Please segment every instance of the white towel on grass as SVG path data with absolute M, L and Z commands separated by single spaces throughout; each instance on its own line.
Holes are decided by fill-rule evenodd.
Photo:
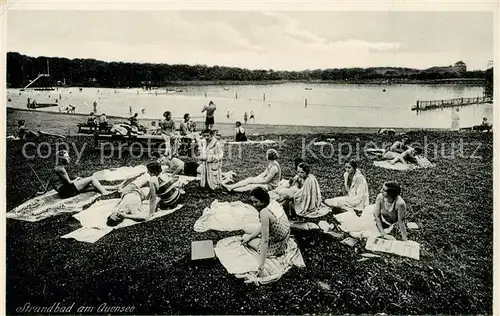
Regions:
M 110 227 L 106 225 L 107 219 L 111 214 L 112 212 L 116 211 L 116 207 L 120 199 L 100 200 L 87 209 L 73 216 L 76 219 L 81 223 L 82 227 L 61 237 L 62 238 L 73 238 L 79 241 L 84 242 L 94 243 L 112 231 L 112 230 L 139 224 L 145 222 L 140 222 L 129 219 L 125 219 L 118 225 L 114 227 Z M 179 205 L 172 210 L 157 210 L 154 214 L 148 221 L 173 213 L 183 207 L 183 205 Z M 141 206 L 141 208 L 149 208 L 149 201 L 144 201 Z
M 228 231 L 234 231 L 243 230 L 246 225 L 260 224 L 258 212 L 253 206 L 243 203 L 239 201 L 235 202 L 219 202 L 218 200 L 214 200 L 209 208 L 205 208 L 201 217 L 194 223 L 194 230 L 198 232 L 204 232 L 209 230 Z
M 276 281 L 290 269 L 294 266 L 301 267 L 306 267 L 300 251 L 295 241 L 291 238 L 289 238 L 286 251 L 283 256 L 266 259 L 263 270 L 264 275 L 259 277 L 257 274 L 260 256 L 256 251 L 241 243 L 240 236 L 233 236 L 220 240 L 217 244 L 214 250 L 221 263 L 227 270 L 230 274 L 234 274 L 238 278 L 245 279 L 245 283 L 266 284 Z

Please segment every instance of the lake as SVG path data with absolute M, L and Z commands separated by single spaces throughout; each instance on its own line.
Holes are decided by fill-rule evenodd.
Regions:
M 8 89 L 6 94 L 11 100 L 6 106 L 17 108 L 26 108 L 27 98 L 35 99 L 38 103 L 54 103 L 57 98 L 62 110 L 69 104 L 75 105 L 77 113 L 90 113 L 93 109 L 93 101 L 98 103 L 97 112 L 120 116 L 129 116 L 129 109 L 139 113 L 139 118 L 150 119 L 161 119 L 164 111 L 170 110 L 174 117 L 180 119 L 184 113 L 190 113 L 195 120 L 202 120 L 201 108 L 211 100 L 217 105 L 216 122 L 230 123 L 238 120 L 243 121 L 244 112 L 255 112 L 255 124 L 325 126 L 380 127 L 435 128 L 449 128 L 451 124 L 451 108 L 427 111 L 418 114 L 410 109 L 419 100 L 434 100 L 482 96 L 484 87 L 461 84 L 433 85 L 399 84 L 377 85 L 284 83 L 271 85 L 200 86 L 196 87 L 182 87 L 183 92 L 168 92 L 164 89 L 145 91 L 141 89 L 119 89 L 85 88 L 80 92 L 78 88 L 61 88 L 56 91 L 43 91 Z M 460 127 L 466 127 L 479 124 L 484 116 L 492 123 L 493 117 L 492 103 L 460 107 Z M 58 107 L 38 109 L 44 111 L 59 111 Z M 231 118 L 225 117 L 228 110 Z

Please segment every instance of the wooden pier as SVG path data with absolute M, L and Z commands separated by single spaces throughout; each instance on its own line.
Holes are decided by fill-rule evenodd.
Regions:
M 423 101 L 417 101 L 416 105 L 412 107 L 411 111 L 422 111 L 436 109 L 451 107 L 457 107 L 471 105 L 475 104 L 492 103 L 493 101 L 492 97 L 486 97 L 459 98 L 443 100 Z

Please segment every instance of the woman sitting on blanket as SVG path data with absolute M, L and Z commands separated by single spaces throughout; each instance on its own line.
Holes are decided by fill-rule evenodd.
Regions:
M 227 185 L 226 188 L 228 191 L 243 192 L 251 191 L 253 189 L 257 187 L 261 187 L 268 191 L 273 190 L 277 188 L 280 182 L 281 178 L 281 169 L 279 164 L 277 161 L 278 155 L 277 151 L 273 149 L 269 149 L 266 153 L 266 156 L 269 162 L 267 167 L 265 171 L 259 175 L 255 177 L 248 178 L 241 181 L 232 185 Z
M 297 168 L 298 182 L 302 183 L 301 187 L 290 197 L 287 198 L 284 203 L 285 210 L 288 210 L 288 214 L 290 214 L 291 218 L 295 218 L 297 215 L 304 216 L 318 209 L 321 205 L 322 199 L 319 185 L 314 175 L 310 174 L 310 166 L 306 163 L 302 161 Z
M 375 217 L 376 226 L 382 238 L 393 239 L 395 238 L 389 235 L 396 223 L 398 224 L 403 242 L 407 240 L 406 222 L 405 224 L 406 216 L 406 203 L 400 195 L 401 191 L 400 185 L 396 182 L 385 182 L 381 191 L 378 195 L 375 202 L 374 208 L 368 207 L 362 214 L 360 218 Z
M 174 142 L 173 153 L 176 153 L 179 147 L 179 142 L 180 138 L 176 130 L 175 121 L 170 117 L 172 116 L 170 111 L 165 111 L 163 115 L 165 119 L 164 120 L 161 124 L 161 134 L 164 140 L 166 145 L 167 151 L 169 151 L 171 147 L 171 141 L 173 138 Z
M 69 198 L 77 195 L 82 192 L 87 191 L 97 191 L 104 195 L 112 193 L 106 189 L 116 189 L 116 186 L 112 187 L 106 187 L 102 186 L 98 180 L 94 176 L 88 177 L 83 179 L 78 177 L 72 180 L 70 179 L 66 170 L 65 166 L 70 163 L 70 158 L 69 154 L 66 150 L 62 150 L 58 152 L 57 157 L 60 163 L 55 165 L 54 172 L 57 176 L 60 183 L 60 186 L 55 185 L 60 198 Z
M 161 165 L 157 162 L 152 162 L 147 165 L 148 175 L 144 175 L 139 177 L 122 189 L 120 191 L 121 195 L 121 199 L 116 206 L 117 210 L 110 215 L 107 220 L 107 226 L 113 227 L 118 225 L 126 218 L 136 221 L 145 221 L 153 215 L 157 207 L 157 192 L 160 187 L 158 177 L 162 170 Z M 149 208 L 142 208 L 142 203 L 147 197 L 149 200 Z M 145 187 L 149 186 L 149 193 L 145 195 Z
M 297 173 L 292 179 L 286 180 L 284 179 L 280 181 L 279 186 L 275 189 L 269 192 L 271 198 L 279 201 L 280 202 L 284 201 L 285 198 L 291 198 L 302 186 L 303 182 Z M 293 159 L 296 173 L 298 167 L 304 160 L 299 157 Z
M 325 200 L 325 204 L 331 207 L 346 210 L 363 210 L 369 203 L 369 192 L 367 182 L 364 176 L 361 172 L 355 160 L 352 160 L 345 164 L 344 183 L 344 187 L 348 194 L 347 196 L 333 198 Z
M 252 190 L 250 194 L 253 206 L 259 211 L 260 223 L 254 226 L 245 228 L 245 233 L 240 240 L 245 244 L 257 251 L 260 255 L 258 271 L 260 275 L 265 263 L 265 259 L 274 256 L 280 256 L 285 254 L 290 233 L 290 224 L 286 214 L 280 204 L 275 201 L 270 200 L 268 193 L 262 187 L 257 187 Z

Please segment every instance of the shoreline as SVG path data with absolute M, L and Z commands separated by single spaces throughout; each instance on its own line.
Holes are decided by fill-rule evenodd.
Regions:
M 274 80 L 252 81 L 220 80 L 205 80 L 183 81 L 167 81 L 160 85 L 137 85 L 125 86 L 85 85 L 54 86 L 54 88 L 91 88 L 114 89 L 134 89 L 148 87 L 152 89 L 156 88 L 171 87 L 202 86 L 222 86 L 226 85 L 230 86 L 253 85 L 275 85 L 289 83 L 318 84 L 343 84 L 347 85 L 351 84 L 360 85 L 395 85 L 399 84 L 418 85 L 418 84 L 425 85 L 444 85 L 463 84 L 477 86 L 483 86 L 485 78 L 451 78 L 449 79 L 428 79 L 424 80 L 412 79 L 393 79 L 353 80 Z M 20 89 L 23 87 L 11 87 L 7 86 L 7 89 Z
M 6 117 L 7 121 L 6 127 L 7 135 L 14 133 L 18 119 L 25 119 L 28 128 L 34 128 L 34 126 L 43 127 L 45 132 L 61 132 L 69 127 L 67 135 L 80 135 L 76 124 L 85 122 L 84 118 L 88 116 L 88 114 L 79 113 L 69 114 L 57 112 L 32 110 L 7 107 Z M 248 136 L 258 137 L 273 134 L 306 134 L 353 133 L 372 134 L 377 133 L 380 128 L 388 128 L 386 127 L 367 127 L 345 126 L 318 126 L 296 125 L 256 124 L 245 124 L 244 127 Z M 216 122 L 215 129 L 219 130 L 219 134 L 223 136 L 234 136 L 234 123 L 222 122 Z M 398 133 L 416 131 L 449 131 L 445 128 L 390 127 Z M 107 116 L 108 120 L 125 120 L 129 117 L 113 116 Z M 195 121 L 199 130 L 203 129 L 204 122 L 195 117 Z M 151 119 L 142 119 L 138 122 L 148 122 L 142 125 L 148 125 L 153 121 L 159 121 Z M 54 116 L 65 116 L 64 120 L 54 120 Z M 174 118 L 177 124 L 181 118 Z M 34 121 L 39 122 L 36 125 L 32 123 Z

